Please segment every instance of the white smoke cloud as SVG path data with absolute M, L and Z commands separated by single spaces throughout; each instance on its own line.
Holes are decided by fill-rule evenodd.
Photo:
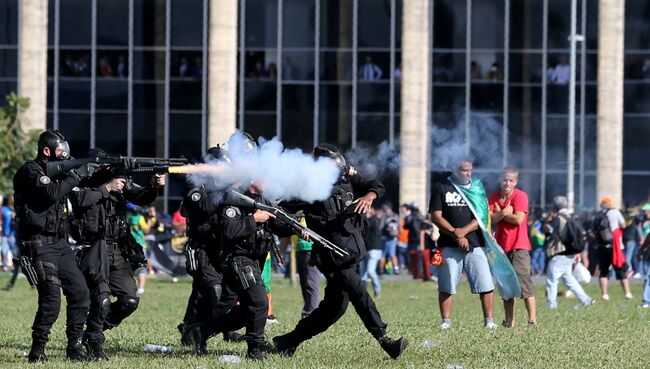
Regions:
M 362 175 L 374 178 L 381 178 L 388 175 L 399 174 L 400 162 L 400 155 L 399 148 L 392 148 L 387 141 L 383 141 L 376 148 L 361 146 L 347 151 L 344 156 L 350 165 L 354 166 L 357 171 Z
M 189 176 L 188 181 L 195 185 L 203 185 L 213 190 L 224 191 L 234 187 L 244 190 L 249 184 L 254 183 L 262 188 L 264 196 L 271 200 L 291 200 L 296 199 L 308 202 L 323 200 L 329 197 L 333 187 L 339 176 L 339 170 L 332 160 L 327 158 L 314 158 L 298 149 L 285 149 L 283 145 L 277 138 L 267 141 L 260 137 L 260 144 L 258 149 L 248 150 L 246 139 L 240 132 L 236 132 L 228 143 L 229 164 L 217 163 L 208 163 L 216 170 L 212 173 L 197 173 Z

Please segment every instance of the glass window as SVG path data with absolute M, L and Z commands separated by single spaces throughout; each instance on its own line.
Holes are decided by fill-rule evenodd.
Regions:
M 495 112 L 501 112 L 503 109 L 503 82 L 477 81 L 473 81 L 471 87 L 471 98 L 470 102 L 472 110 Z
M 309 48 L 313 48 L 315 36 L 314 31 L 315 23 L 314 19 L 315 15 L 315 4 L 314 0 L 283 0 L 283 47 L 288 48 L 294 47 Z
M 533 173 L 519 172 L 519 179 L 517 187 L 526 192 L 528 196 L 529 200 L 529 219 L 533 220 L 533 216 L 538 216 L 533 212 L 540 207 L 540 201 L 541 193 L 540 189 L 541 179 L 541 175 L 538 173 Z
M 73 109 L 90 110 L 90 81 L 61 80 L 59 84 L 59 107 L 63 109 Z
M 17 45 L 18 21 L 18 0 L 5 0 L 0 2 L 0 24 L 2 25 L 0 28 L 0 45 Z
M 349 148 L 351 144 L 351 94 L 352 88 L 348 85 L 321 85 L 319 96 L 319 142 L 328 142 L 333 143 L 344 149 Z
M 635 52 L 627 52 L 625 55 L 625 61 L 624 74 L 626 80 L 636 80 L 647 81 L 647 83 L 650 83 L 650 54 L 641 53 Z
M 96 75 L 98 79 L 104 79 L 117 78 L 124 79 L 128 78 L 128 50 L 98 50 Z
M 59 113 L 59 128 L 64 134 L 69 143 L 72 156 L 79 157 L 84 157 L 90 147 L 90 115 L 86 113 Z
M 202 106 L 202 80 L 182 80 L 178 81 L 170 81 L 170 109 L 196 110 L 200 110 Z
M 246 112 L 244 118 L 244 130 L 251 135 L 257 140 L 258 137 L 263 137 L 267 139 L 271 139 L 277 135 L 276 122 L 276 116 L 274 112 L 273 114 L 267 113 L 258 113 Z
M 59 72 L 62 77 L 91 77 L 91 51 L 88 49 L 79 50 L 75 49 L 63 49 L 59 52 L 61 60 L 59 64 L 60 71 Z
M 549 114 L 568 114 L 568 85 L 550 84 L 552 85 L 547 85 L 547 110 Z
M 650 195 L 648 189 L 648 183 L 650 183 L 650 175 L 623 175 L 623 190 L 624 202 L 633 206 L 636 204 L 647 202 L 648 196 Z
M 390 22 L 391 0 L 359 0 L 358 5 L 358 12 L 359 16 L 358 23 L 358 47 L 362 48 L 366 47 L 373 48 L 390 48 Z
M 246 53 L 245 58 L 245 71 L 247 79 L 266 80 L 277 80 L 277 53 L 275 51 L 251 51 Z
M 134 2 L 134 44 L 137 46 L 165 46 L 165 20 L 166 8 L 165 0 L 139 0 Z
M 584 166 L 585 170 L 596 170 L 596 164 L 597 158 L 596 154 L 597 146 L 597 126 L 595 118 L 586 118 L 585 121 L 585 128 L 584 151 Z M 577 128 L 576 137 L 579 142 L 579 136 L 580 134 L 579 127 L 580 122 L 577 120 L 576 124 Z M 624 155 L 625 158 L 624 163 L 629 162 L 628 157 Z M 576 155 L 580 155 L 578 150 Z
M 646 82 L 646 81 L 639 82 L 633 81 L 629 81 L 624 84 L 624 111 L 627 113 L 646 113 L 650 112 L 650 81 Z
M 91 8 L 92 2 L 85 0 L 67 0 L 65 1 L 60 1 L 60 44 L 73 46 L 86 46 L 91 44 Z
M 177 46 L 194 46 L 198 47 L 202 46 L 203 38 L 203 0 L 169 0 L 171 3 L 171 43 L 172 47 Z
M 501 115 L 483 114 L 472 114 L 470 118 L 470 152 L 475 159 L 475 167 L 480 168 L 501 170 L 503 167 L 502 153 L 503 149 L 503 124 Z
M 282 56 L 283 58 L 283 66 L 282 77 L 283 81 L 314 81 L 314 52 L 283 52 Z
M 157 80 L 161 81 L 165 79 L 165 53 L 161 51 L 134 51 L 134 60 L 133 64 L 134 72 L 133 76 L 134 80 Z
M 357 111 L 362 112 L 388 112 L 389 108 L 390 86 L 386 81 L 382 83 L 359 83 L 357 91 Z
M 11 81 L 5 80 L 0 80 L 0 105 L 4 106 L 5 104 L 6 106 L 5 96 L 9 94 L 11 92 L 16 92 L 17 90 L 17 83 L 15 80 Z
M 126 110 L 128 107 L 128 85 L 127 81 L 115 80 L 102 80 L 98 79 L 96 83 L 96 109 L 117 109 Z
M 96 115 L 95 126 L 96 124 L 95 139 L 96 147 L 101 148 L 107 152 L 116 155 L 127 155 L 127 114 L 116 114 L 98 113 Z
M 201 114 L 170 114 L 169 143 L 169 153 L 170 157 L 180 157 L 182 156 L 191 160 L 200 160 L 202 156 L 202 144 L 201 139 L 202 137 Z
M 626 49 L 648 49 L 648 35 L 650 32 L 650 25 L 648 22 L 648 18 L 650 14 L 647 1 L 625 1 L 625 34 L 624 36 Z
M 596 177 L 593 175 L 584 175 L 584 188 L 582 196 L 583 203 L 581 205 L 588 207 L 592 207 L 595 205 L 594 201 L 596 198 Z M 578 187 L 579 185 L 579 177 L 575 182 Z M 579 193 L 580 189 L 576 187 L 576 193 Z M 576 202 L 580 201 L 577 197 Z
M 164 90 L 165 88 L 163 83 L 135 83 L 133 86 L 133 103 L 134 109 L 159 110 L 164 109 Z
M 542 49 L 543 17 L 543 0 L 528 0 L 526 1 L 510 1 L 510 49 Z
M 369 82 L 381 80 L 386 80 L 390 78 L 390 53 L 386 52 L 363 52 L 358 54 L 358 64 L 357 77 L 360 82 Z
M 124 46 L 128 45 L 129 9 L 129 0 L 97 0 L 97 45 L 103 45 Z
M 570 33 L 571 19 L 571 13 L 570 9 L 571 1 L 559 0 L 548 0 L 548 48 L 553 49 L 569 49 L 569 44 L 568 37 Z
M 171 53 L 170 74 L 172 80 L 177 80 L 181 79 L 186 80 L 201 80 L 203 73 L 203 53 L 200 51 L 174 51 Z
M 267 48 L 276 47 L 277 43 L 278 7 L 277 0 L 246 0 L 245 20 L 246 24 L 245 45 L 246 48 Z
M 568 153 L 567 146 L 568 124 L 566 118 L 547 118 L 546 157 L 546 168 L 550 170 L 566 170 L 567 166 L 567 157 Z
M 54 91 L 54 84 L 52 79 L 48 79 L 47 86 L 47 109 L 53 109 Z M 0 96 L 4 96 L 5 95 L 0 95 Z
M 16 49 L 0 49 L 0 78 L 17 78 L 17 64 L 18 58 Z
M 650 118 L 636 118 L 626 117 L 624 123 L 624 137 L 623 142 L 624 170 L 637 170 L 650 171 L 650 162 L 648 159 L 650 156 L 650 145 L 648 145 L 648 137 L 650 137 Z
M 388 115 L 357 114 L 357 144 L 364 146 L 375 147 L 381 143 L 381 142 L 388 141 L 389 133 L 389 122 Z
M 305 151 L 309 151 L 313 148 L 314 96 L 314 87 L 305 85 L 284 85 L 283 92 L 282 129 L 282 141 L 287 148 L 299 148 Z
M 432 106 L 434 112 L 452 112 L 460 109 L 464 109 L 465 99 L 465 87 L 434 86 L 432 90 Z
M 345 0 L 321 0 L 320 37 L 320 45 L 325 48 L 329 47 L 352 48 L 353 1 Z
M 514 86 L 509 88 L 509 112 L 516 114 L 526 114 L 541 113 L 541 98 L 542 88 L 537 86 L 533 87 L 529 86 L 522 87 Z
M 321 52 L 320 69 L 320 79 L 326 81 L 352 81 L 352 52 L 340 51 L 337 52 Z
M 156 137 L 162 137 L 164 129 L 164 123 L 162 111 L 148 110 L 135 108 L 133 112 L 133 134 L 132 132 L 133 142 L 132 151 L 134 156 L 156 157 L 158 152 L 162 156 L 163 152 L 162 145 L 157 146 Z
M 434 85 L 441 83 L 450 83 L 454 82 L 465 83 L 465 55 L 464 51 L 461 53 L 439 53 L 435 52 L 432 56 L 433 63 L 432 74 L 432 80 Z
M 541 52 L 528 52 L 518 53 L 511 52 L 509 62 L 509 81 L 516 83 L 540 83 L 543 77 L 542 64 L 542 56 Z
M 502 49 L 504 46 L 504 0 L 472 0 L 471 4 L 472 10 L 472 18 L 471 22 L 472 32 L 472 49 L 478 49 L 483 48 Z
M 524 170 L 539 170 L 541 167 L 540 159 L 541 155 L 541 116 L 538 114 L 524 114 L 511 112 L 509 115 L 508 130 L 508 164 Z
M 546 207 L 548 208 L 552 207 L 553 203 L 553 198 L 556 196 L 567 196 L 567 177 L 566 173 L 556 174 L 558 173 L 547 173 L 546 176 L 545 188 L 546 194 Z M 577 191 L 577 186 L 578 182 L 575 182 Z
M 466 44 L 466 22 L 467 14 L 466 1 L 449 0 L 434 1 L 434 23 L 433 42 L 434 48 L 441 49 L 464 49 Z
M 277 85 L 275 81 L 247 81 L 245 84 L 245 94 L 244 109 L 247 111 L 270 111 L 275 112 L 277 100 Z

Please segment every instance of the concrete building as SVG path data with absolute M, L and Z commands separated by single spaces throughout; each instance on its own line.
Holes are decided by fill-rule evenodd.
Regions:
M 33 99 L 29 118 L 34 127 L 63 129 L 77 154 L 94 145 L 119 154 L 199 158 L 207 146 L 224 141 L 235 127 L 259 137 L 280 137 L 286 146 L 309 150 L 318 142 L 332 142 L 346 149 L 375 146 L 384 141 L 401 148 L 402 170 L 385 178 L 393 202 L 415 201 L 424 206 L 427 200 L 429 169 L 445 169 L 445 155 L 458 148 L 477 157 L 476 171 L 491 189 L 502 166 L 513 165 L 522 169 L 521 186 L 527 190 L 534 205 L 548 205 L 554 195 L 567 193 L 568 56 L 570 23 L 570 0 L 413 0 L 48 0 L 0 0 L 0 95 L 17 90 Z M 650 5 L 644 0 L 578 0 L 577 31 L 585 37 L 578 45 L 576 105 L 575 198 L 577 206 L 591 207 L 604 195 L 632 203 L 647 199 L 650 180 L 650 103 L 650 21 Z M 183 183 L 174 178 L 166 192 L 166 209 L 175 210 Z

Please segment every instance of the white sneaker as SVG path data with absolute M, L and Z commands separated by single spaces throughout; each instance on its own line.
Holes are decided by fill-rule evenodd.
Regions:
M 634 299 L 633 298 L 633 297 L 632 293 L 629 293 L 625 294 L 625 299 L 630 300 Z
M 607 301 L 611 300 L 610 299 L 610 296 L 608 294 L 604 294 L 601 296 L 602 300 Z
M 451 328 L 451 324 L 446 322 L 444 322 L 440 324 L 440 329 L 443 330 L 449 330 Z
M 490 323 L 486 323 L 484 326 L 485 329 L 494 330 L 495 330 L 499 327 L 498 326 L 497 324 L 493 322 L 488 322 Z
M 144 288 L 138 288 L 136 292 L 137 295 L 139 296 L 145 293 L 143 292 L 145 291 Z
M 650 308 L 650 303 L 644 303 L 638 306 L 641 308 L 648 309 Z
M 632 279 L 641 279 L 642 277 L 642 275 L 638 272 L 636 272 L 632 277 Z

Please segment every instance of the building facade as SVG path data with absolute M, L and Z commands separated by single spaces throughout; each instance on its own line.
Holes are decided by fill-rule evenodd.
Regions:
M 47 101 L 45 126 L 63 130 L 78 157 L 93 145 L 122 155 L 199 158 L 209 144 L 210 127 L 218 124 L 210 119 L 210 85 L 210 38 L 215 35 L 211 18 L 220 11 L 220 0 L 49 0 L 47 16 Z M 428 109 L 429 161 L 421 163 L 422 170 L 440 169 L 447 148 L 440 138 L 450 133 L 477 159 L 477 173 L 491 182 L 505 165 L 520 167 L 522 173 L 521 184 L 535 205 L 548 205 L 554 195 L 567 193 L 568 128 L 570 0 L 424 0 L 422 7 L 429 38 L 422 46 L 428 52 L 424 62 L 428 67 L 426 99 L 416 103 Z M 404 0 L 233 0 L 237 15 L 235 86 L 224 92 L 235 96 L 236 126 L 258 137 L 279 137 L 286 146 L 307 151 L 320 142 L 333 142 L 345 149 L 376 146 L 385 141 L 390 145 L 409 144 L 401 141 L 402 96 L 412 96 L 402 92 L 403 66 L 403 31 L 412 29 L 403 23 Z M 647 102 L 650 90 L 650 6 L 645 0 L 625 1 L 622 194 L 625 202 L 634 203 L 647 199 L 650 180 L 650 106 Z M 575 201 L 578 206 L 592 207 L 596 202 L 598 107 L 597 98 L 599 1 L 578 0 L 576 29 L 585 39 L 578 44 L 575 149 Z M 0 0 L 0 95 L 18 89 L 19 0 Z M 172 179 L 165 206 L 175 211 L 183 187 L 180 179 Z M 393 200 L 397 202 L 397 174 L 388 179 Z

